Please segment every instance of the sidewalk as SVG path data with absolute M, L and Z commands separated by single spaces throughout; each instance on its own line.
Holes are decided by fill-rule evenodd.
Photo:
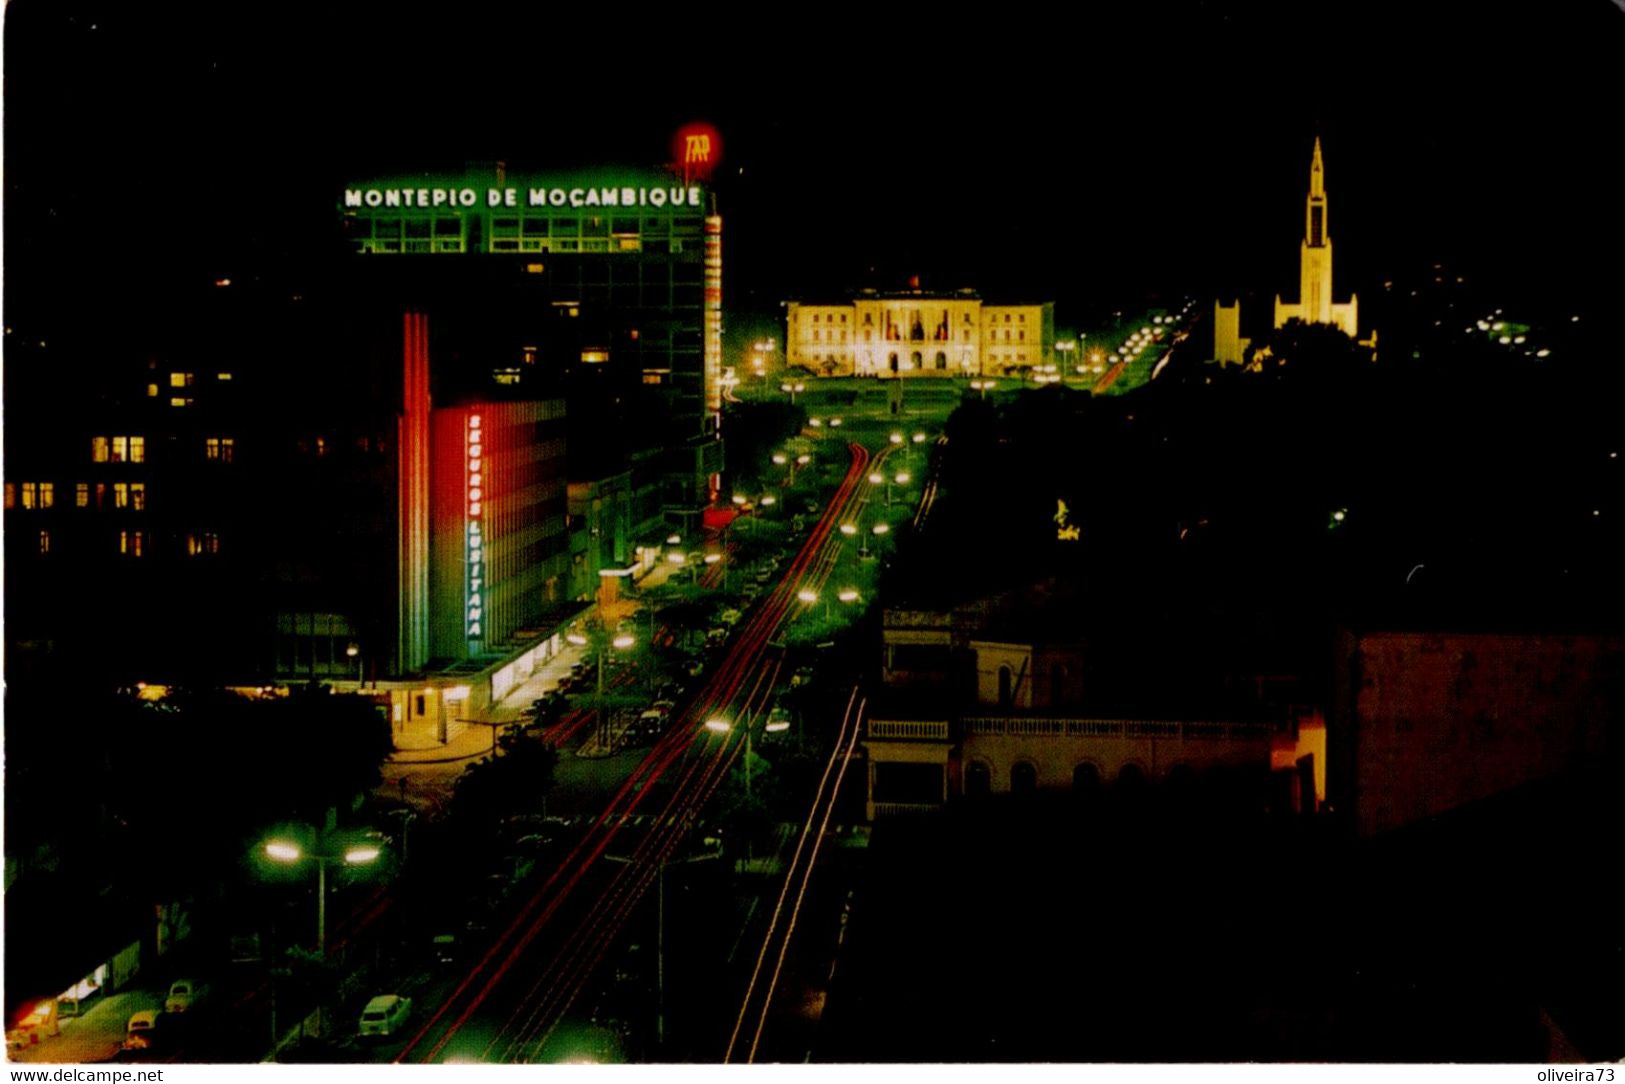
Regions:
M 60 1034 L 41 1036 L 39 1042 L 7 1049 L 7 1060 L 16 1063 L 74 1064 L 107 1061 L 118 1054 L 122 1046 L 129 1017 L 139 1010 L 163 1008 L 160 995 L 138 990 L 130 990 L 102 997 L 81 1016 L 60 1020 Z
M 559 681 L 583 655 L 586 648 L 566 642 L 562 650 L 535 672 L 523 683 L 512 688 L 504 699 L 492 706 L 483 717 L 473 720 L 473 725 L 465 724 L 458 735 L 444 743 L 417 735 L 402 738 L 400 746 L 385 764 L 403 765 L 449 763 L 468 760 L 490 754 L 493 742 L 491 723 L 511 725 L 520 721 L 519 711 L 555 687 Z

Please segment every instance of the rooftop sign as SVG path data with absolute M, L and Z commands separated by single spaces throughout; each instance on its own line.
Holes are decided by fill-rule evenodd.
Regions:
M 512 208 L 549 209 L 612 208 L 705 209 L 704 189 L 697 185 L 677 183 L 675 178 L 646 174 L 627 176 L 620 174 L 523 178 L 511 185 L 502 174 L 487 173 L 483 176 L 401 178 L 348 185 L 343 189 L 342 204 L 346 210 L 393 209 L 455 210 Z

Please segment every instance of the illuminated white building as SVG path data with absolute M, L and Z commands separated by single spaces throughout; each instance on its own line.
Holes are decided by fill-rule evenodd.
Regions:
M 1317 137 L 1313 151 L 1305 213 L 1305 232 L 1300 251 L 1300 287 L 1297 304 L 1284 303 L 1278 294 L 1275 299 L 1273 327 L 1280 328 L 1291 320 L 1336 326 L 1351 338 L 1357 339 L 1358 321 L 1357 297 L 1352 294 L 1346 303 L 1334 303 L 1332 279 L 1333 263 L 1321 146 Z M 1252 341 L 1240 334 L 1240 301 L 1227 305 L 1216 299 L 1214 310 L 1214 334 L 1213 359 L 1222 364 L 1242 364 Z
M 1293 318 L 1310 323 L 1335 325 L 1351 338 L 1357 338 L 1357 299 L 1353 294 L 1347 303 L 1334 303 L 1332 280 L 1332 248 L 1327 219 L 1327 200 L 1320 143 L 1317 137 L 1312 156 L 1309 192 L 1306 201 L 1305 235 L 1301 247 L 1299 300 L 1297 304 L 1286 304 L 1276 295 L 1274 325 L 1277 329 Z
M 787 303 L 787 363 L 823 376 L 952 377 L 998 375 L 1052 363 L 1054 348 L 1053 302 L 1003 305 L 987 304 L 971 290 L 937 294 L 916 289 L 893 294 L 865 290 L 847 304 Z

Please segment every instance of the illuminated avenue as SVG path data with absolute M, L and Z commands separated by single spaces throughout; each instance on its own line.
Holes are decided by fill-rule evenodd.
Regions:
M 1618 350 L 1620 220 L 1573 197 L 1574 177 L 1594 177 L 1625 13 L 1560 8 L 1498 36 L 1479 13 L 1293 13 L 1204 3 L 1160 22 L 1110 14 L 1036 61 L 978 24 L 881 34 L 883 62 L 834 61 L 811 32 L 767 57 L 705 29 L 632 18 L 611 37 L 584 17 L 479 9 L 429 64 L 405 28 L 103 12 L 22 0 L 7 7 L 5 366 L 5 1003 L 9 1060 L 21 1063 L 330 1063 L 1555 1062 L 1625 1058 L 1609 959 L 1625 949 L 1617 899 L 1548 890 L 1552 868 L 1591 878 L 1619 854 L 1625 593 Z M 548 62 L 496 61 L 481 33 Z M 967 31 L 987 54 L 949 78 Z

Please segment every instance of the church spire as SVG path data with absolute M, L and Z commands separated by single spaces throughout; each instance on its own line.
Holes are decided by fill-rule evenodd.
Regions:
M 1326 224 L 1327 199 L 1324 184 L 1324 172 L 1320 142 L 1318 135 L 1315 142 L 1310 173 L 1309 192 L 1306 203 L 1305 247 L 1310 248 L 1330 247 Z
M 1352 338 L 1357 332 L 1357 303 L 1353 295 L 1347 304 L 1334 304 L 1332 290 L 1332 247 L 1328 223 L 1328 201 L 1324 181 L 1324 168 L 1320 138 L 1316 136 L 1310 168 L 1309 188 L 1305 209 L 1305 229 L 1300 251 L 1300 283 L 1299 302 L 1294 305 L 1284 304 L 1278 297 L 1276 304 L 1276 326 L 1280 328 L 1288 319 L 1298 319 L 1308 323 L 1336 324 Z

